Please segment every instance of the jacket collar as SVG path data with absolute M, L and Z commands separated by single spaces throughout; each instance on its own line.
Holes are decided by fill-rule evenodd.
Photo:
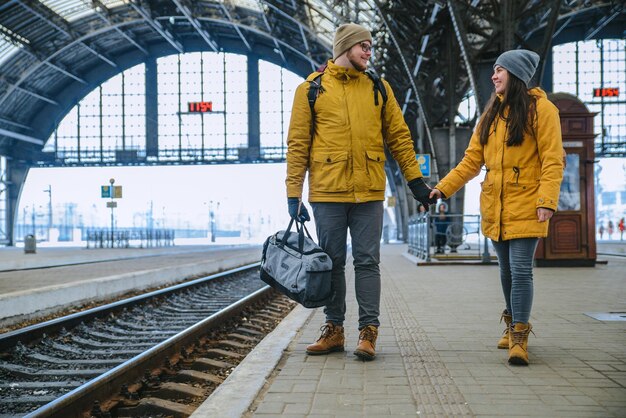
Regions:
M 539 98 L 547 98 L 547 96 L 546 92 L 539 87 L 534 87 L 528 90 L 529 94 L 535 96 Z M 499 99 L 501 102 L 503 99 L 503 94 L 496 93 L 496 95 Z
M 547 95 L 545 91 L 539 87 L 535 87 L 528 90 L 530 94 L 539 98 L 547 98 Z
M 354 68 L 348 68 L 335 64 L 333 60 L 328 60 L 326 71 L 328 74 L 339 79 L 347 80 L 353 78 L 357 78 L 364 73 Z

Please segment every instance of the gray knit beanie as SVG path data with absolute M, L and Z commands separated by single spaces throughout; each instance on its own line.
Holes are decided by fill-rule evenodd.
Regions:
M 366 41 L 372 42 L 371 32 L 361 25 L 351 23 L 340 25 L 336 32 L 333 43 L 333 60 L 337 59 L 340 55 L 358 43 Z
M 518 49 L 504 52 L 497 59 L 493 67 L 494 68 L 499 65 L 524 82 L 527 87 L 536 70 L 540 58 L 538 54 L 530 50 Z

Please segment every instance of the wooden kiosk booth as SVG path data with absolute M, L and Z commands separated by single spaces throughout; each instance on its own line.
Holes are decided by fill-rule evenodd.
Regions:
M 594 116 L 577 97 L 566 93 L 552 93 L 547 96 L 559 110 L 563 144 L 566 154 L 566 164 L 557 211 L 550 221 L 548 238 L 540 239 L 535 255 L 536 266 L 595 266 L 596 260 L 594 172 Z

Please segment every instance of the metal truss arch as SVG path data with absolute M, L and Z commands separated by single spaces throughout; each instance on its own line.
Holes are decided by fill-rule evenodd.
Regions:
M 176 53 L 196 51 L 221 51 L 255 55 L 304 76 L 331 57 L 333 32 L 340 23 L 359 22 L 371 29 L 376 43 L 372 65 L 393 87 L 420 152 L 435 154 L 436 138 L 431 141 L 430 132 L 455 126 L 454 116 L 462 99 L 471 91 L 486 97 L 493 87 L 480 84 L 498 54 L 507 48 L 532 48 L 548 59 L 551 46 L 570 41 L 612 37 L 623 38 L 626 19 L 625 3 L 613 0 L 535 0 L 524 2 L 509 0 L 482 1 L 474 0 L 181 0 L 13 0 L 0 4 L 0 154 L 28 165 L 36 161 L 55 124 L 85 95 L 107 78 L 148 59 Z M 394 184 L 402 184 L 397 170 L 391 170 Z M 475 119 L 464 122 L 463 129 L 470 129 Z

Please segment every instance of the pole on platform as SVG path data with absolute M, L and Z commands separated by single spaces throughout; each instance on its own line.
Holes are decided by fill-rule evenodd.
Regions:
M 53 225 L 52 201 L 52 192 L 51 185 L 48 185 L 48 188 L 43 190 L 44 192 L 48 193 L 49 197 L 48 208 L 48 231 L 47 236 L 49 242 L 51 239 L 51 232 Z
M 489 246 L 488 239 L 485 235 L 484 240 L 484 250 L 482 254 L 482 262 L 485 263 L 489 263 L 491 260 L 491 256 L 489 250 Z
M 431 262 L 431 260 L 430 247 L 432 238 L 430 224 L 431 226 L 431 217 L 429 212 L 427 212 L 425 216 L 426 224 L 426 246 L 425 244 L 426 252 L 426 262 Z
M 110 221 L 111 223 L 111 229 L 110 227 L 111 233 L 110 237 L 111 239 L 111 248 L 115 247 L 114 246 L 114 202 L 114 185 L 115 181 L 112 177 L 110 180 L 111 187 L 110 192 L 110 201 L 111 217 Z

